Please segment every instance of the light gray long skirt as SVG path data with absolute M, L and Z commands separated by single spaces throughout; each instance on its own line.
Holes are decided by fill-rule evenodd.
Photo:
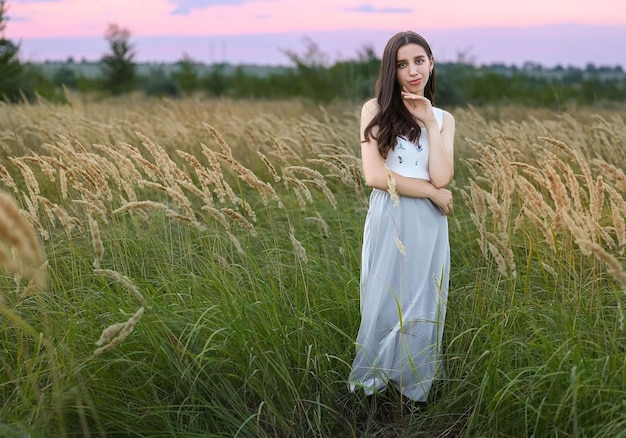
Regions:
M 360 290 L 361 325 L 356 340 L 356 354 L 348 381 L 352 392 L 362 387 L 367 395 L 384 391 L 391 382 L 407 397 L 418 402 L 425 402 L 433 382 L 441 368 L 440 359 L 449 280 L 450 258 L 447 218 L 430 200 L 400 197 L 399 206 L 394 206 L 390 195 L 385 191 L 374 189 L 370 197 L 370 204 L 364 228 Z

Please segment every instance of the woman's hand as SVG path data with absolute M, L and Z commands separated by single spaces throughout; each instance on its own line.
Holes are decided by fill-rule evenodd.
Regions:
M 439 207 L 443 214 L 447 216 L 447 215 L 451 214 L 453 207 L 453 198 L 452 193 L 450 190 L 443 188 L 438 188 L 435 192 L 430 198 L 431 201 L 438 207 Z
M 413 118 L 421 122 L 425 125 L 436 121 L 430 100 L 423 96 L 408 92 L 405 87 L 401 93 L 404 104 L 411 114 Z

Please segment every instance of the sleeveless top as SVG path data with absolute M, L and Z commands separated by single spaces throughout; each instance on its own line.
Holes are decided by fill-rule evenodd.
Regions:
M 429 147 L 427 131 L 423 128 L 417 144 L 414 143 L 400 136 L 397 137 L 397 142 L 394 148 L 389 150 L 385 163 L 389 169 L 393 172 L 403 176 L 408 177 L 430 180 L 430 176 L 428 167 L 429 157 Z M 439 108 L 433 107 L 434 114 L 441 131 L 443 120 L 443 110 Z

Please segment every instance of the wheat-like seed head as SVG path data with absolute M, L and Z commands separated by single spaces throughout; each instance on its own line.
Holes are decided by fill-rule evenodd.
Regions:
M 116 337 L 112 339 L 109 343 L 96 349 L 93 353 L 94 357 L 100 355 L 110 350 L 121 343 L 128 337 L 143 314 L 144 312 L 144 307 L 140 307 L 134 315 L 125 323 L 118 323 L 105 329 L 99 340 L 97 341 L 96 345 L 101 345 L 110 339 L 110 337 L 117 333 Z

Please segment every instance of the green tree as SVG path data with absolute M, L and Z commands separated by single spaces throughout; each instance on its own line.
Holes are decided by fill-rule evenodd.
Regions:
M 196 63 L 186 54 L 184 54 L 182 59 L 177 63 L 179 68 L 174 74 L 175 81 L 177 80 L 181 90 L 187 95 L 191 95 L 199 86 L 199 78 Z
M 4 37 L 4 33 L 6 26 L 7 19 L 6 14 L 7 9 L 5 0 L 0 0 L 0 100 L 5 100 L 14 101 L 18 100 L 20 93 L 20 87 L 22 72 L 22 66 L 18 58 L 19 46 Z
M 129 40 L 131 35 L 129 30 L 120 27 L 115 24 L 110 24 L 105 34 L 105 38 L 109 44 L 111 53 L 105 54 L 101 60 L 102 66 L 102 77 L 103 87 L 113 94 L 120 94 L 134 90 L 136 75 L 136 65 L 134 61 L 135 54 Z

